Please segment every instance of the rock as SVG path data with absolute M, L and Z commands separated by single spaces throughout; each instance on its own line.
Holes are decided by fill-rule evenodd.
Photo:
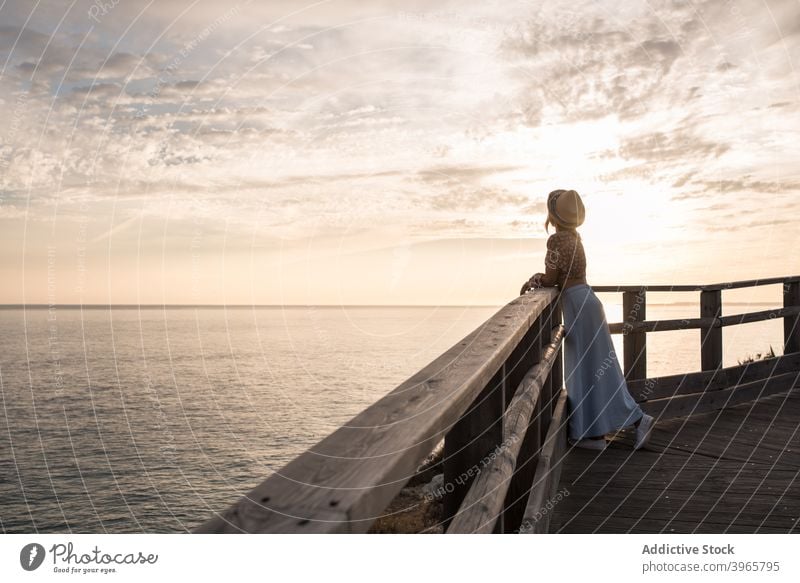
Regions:
M 441 473 L 435 475 L 431 481 L 422 487 L 423 494 L 428 497 L 433 499 L 441 497 L 443 491 L 444 481 L 444 477 Z

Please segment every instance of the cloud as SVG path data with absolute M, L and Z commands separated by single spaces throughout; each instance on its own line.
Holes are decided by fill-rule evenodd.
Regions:
M 121 86 L 115 83 L 102 83 L 94 83 L 89 85 L 73 87 L 71 93 L 83 98 L 89 96 L 106 98 L 117 97 L 122 93 Z
M 507 34 L 501 50 L 524 72 L 520 77 L 525 80 L 519 92 L 520 100 L 527 103 L 527 117 L 535 126 L 548 111 L 558 115 L 564 122 L 597 119 L 613 114 L 622 119 L 637 117 L 646 113 L 648 107 L 673 95 L 668 89 L 674 64 L 681 56 L 688 38 L 668 36 L 668 31 L 641 30 L 639 22 L 616 24 L 601 16 L 576 17 L 574 13 L 533 18 Z
M 481 209 L 491 210 L 509 206 L 517 207 L 530 202 L 526 196 L 510 192 L 506 189 L 485 187 L 464 186 L 454 188 L 446 192 L 435 194 L 424 199 L 431 208 L 441 211 L 445 210 L 461 212 L 475 211 Z
M 143 57 L 138 55 L 126 52 L 115 52 L 101 62 L 72 70 L 72 76 L 80 75 L 85 77 L 91 75 L 99 79 L 121 79 L 129 82 L 135 79 L 144 79 L 157 74 L 157 70 L 151 56 L 147 55 Z
M 90 242 L 91 245 L 110 238 L 114 235 L 124 231 L 125 230 L 134 225 L 137 220 L 141 220 L 141 214 L 137 214 L 113 226 L 105 232 L 93 238 Z
M 437 166 L 431 167 L 418 171 L 417 175 L 425 182 L 434 183 L 440 183 L 444 182 L 457 184 L 467 182 L 472 182 L 483 178 L 501 173 L 514 171 L 520 169 L 520 166 L 508 165 L 484 166 L 450 166 Z
M 23 26 L 3 25 L 0 28 L 0 54 L 7 54 L 11 53 L 16 54 L 22 53 L 27 55 L 40 54 L 44 50 L 48 43 L 50 37 L 35 30 Z
M 710 223 L 705 226 L 705 230 L 712 232 L 728 232 L 733 229 L 738 230 L 754 229 L 766 227 L 773 228 L 783 225 L 796 224 L 796 220 L 792 219 L 782 219 L 778 218 L 772 219 L 746 220 L 736 220 L 743 218 L 741 214 L 737 214 L 729 221 L 721 220 L 715 223 Z
M 748 174 L 741 179 L 703 180 L 694 181 L 692 184 L 698 185 L 702 191 L 722 194 L 729 193 L 766 194 L 786 193 L 800 190 L 800 181 L 791 179 L 786 181 L 769 181 L 753 179 Z
M 525 230 L 545 212 L 526 192 L 577 172 L 602 182 L 606 193 L 629 181 L 682 191 L 672 200 L 731 192 L 784 192 L 773 182 L 779 162 L 796 158 L 793 80 L 773 73 L 799 45 L 787 38 L 784 54 L 762 52 L 762 36 L 754 35 L 751 55 L 724 44 L 740 23 L 712 3 L 669 2 L 658 5 L 585 2 L 540 4 L 446 3 L 434 10 L 424 2 L 343 3 L 302 7 L 290 2 L 248 3 L 204 37 L 197 36 L 231 8 L 202 1 L 180 16 L 191 3 L 165 0 L 142 12 L 140 3 L 121 3 L 98 24 L 86 19 L 85 9 L 68 14 L 63 27 L 55 32 L 55 12 L 37 11 L 26 28 L 27 11 L 18 3 L 0 13 L 0 53 L 7 55 L 18 36 L 0 92 L 0 117 L 18 120 L 15 133 L 2 135 L 3 188 L 18 194 L 32 188 L 32 209 L 80 187 L 86 200 L 142 199 L 166 214 L 175 211 L 161 201 L 194 199 L 199 207 L 244 222 L 282 226 L 292 236 L 310 225 L 377 232 L 395 222 L 417 232 L 493 232 L 500 226 Z M 764 158 L 782 152 L 771 165 L 749 165 L 758 151 Z M 756 33 L 775 25 L 749 20 Z M 785 15 L 790 4 L 773 3 Z M 753 64 L 762 59 L 769 76 Z
M 730 145 L 713 141 L 696 135 L 685 129 L 680 129 L 669 133 L 657 131 L 624 139 L 620 142 L 619 155 L 625 159 L 634 159 L 665 162 L 676 160 L 696 160 L 711 157 L 718 157 L 730 149 Z

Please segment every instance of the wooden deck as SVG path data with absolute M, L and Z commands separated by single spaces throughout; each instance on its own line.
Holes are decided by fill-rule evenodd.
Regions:
M 562 463 L 559 490 L 568 492 L 553 509 L 548 531 L 555 533 L 800 533 L 800 389 L 796 389 L 732 407 L 688 417 L 670 419 L 656 424 L 650 443 L 643 450 L 633 451 L 631 433 L 619 433 L 603 453 L 571 448 Z

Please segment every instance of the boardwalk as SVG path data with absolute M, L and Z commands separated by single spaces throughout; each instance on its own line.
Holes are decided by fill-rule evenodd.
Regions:
M 563 463 L 559 488 L 570 493 L 556 505 L 550 524 L 550 533 L 800 533 L 800 390 L 795 390 L 709 413 L 659 422 L 646 449 L 632 452 L 630 434 L 618 434 L 604 453 L 571 448 Z

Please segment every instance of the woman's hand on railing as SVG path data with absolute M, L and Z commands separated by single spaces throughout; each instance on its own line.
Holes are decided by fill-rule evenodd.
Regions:
M 542 287 L 542 283 L 541 278 L 545 275 L 542 273 L 536 273 L 524 283 L 520 291 L 520 295 L 524 295 L 530 288 L 537 289 Z

